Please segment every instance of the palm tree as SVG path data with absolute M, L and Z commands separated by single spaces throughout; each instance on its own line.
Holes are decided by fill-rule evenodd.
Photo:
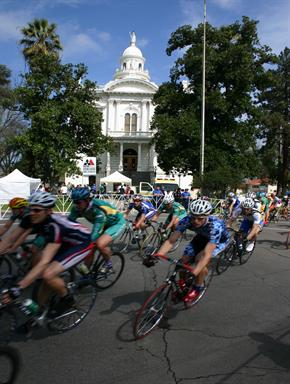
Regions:
M 25 58 L 28 61 L 39 55 L 52 55 L 58 58 L 59 52 L 62 48 L 59 37 L 56 33 L 56 24 L 52 23 L 51 25 L 46 19 L 36 19 L 29 23 L 27 27 L 22 28 L 21 32 L 25 37 L 18 42 L 24 47 L 22 51 Z

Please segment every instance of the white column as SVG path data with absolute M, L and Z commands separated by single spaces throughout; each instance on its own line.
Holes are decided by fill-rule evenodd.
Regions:
M 137 171 L 141 171 L 142 169 L 142 163 L 141 165 L 142 159 L 142 154 L 141 147 L 141 143 L 139 143 L 138 146 L 138 158 L 137 167 Z
M 110 154 L 111 153 L 107 152 L 107 157 L 106 172 L 106 176 L 110 175 L 111 171 L 110 160 Z
M 114 115 L 113 102 L 114 101 L 110 100 L 108 102 L 108 130 L 113 131 L 114 129 Z
M 142 101 L 142 106 L 141 111 L 142 115 L 141 124 L 140 130 L 144 132 L 147 131 L 146 126 L 147 116 L 146 105 L 146 101 Z
M 123 144 L 121 141 L 120 146 L 120 152 L 119 157 L 120 155 L 119 164 L 119 171 L 123 171 Z

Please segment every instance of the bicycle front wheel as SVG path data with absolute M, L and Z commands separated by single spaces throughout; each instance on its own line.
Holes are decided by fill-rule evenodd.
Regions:
M 49 320 L 48 324 L 49 330 L 55 331 L 59 333 L 67 331 L 75 327 L 81 323 L 88 314 L 92 308 L 96 299 L 97 294 L 97 290 L 94 283 L 89 279 L 84 279 L 77 282 L 72 282 L 68 283 L 68 288 L 70 292 L 74 298 L 75 302 L 69 310 L 62 314 Z M 55 295 L 51 300 L 51 308 L 53 311 L 53 305 L 57 302 L 57 298 Z
M 252 255 L 254 251 L 255 247 L 256 244 L 255 243 L 253 250 L 249 252 L 246 251 L 246 249 L 241 250 L 239 254 L 239 258 L 240 262 L 241 265 L 247 263 L 250 258 Z
M 234 245 L 232 244 L 229 246 L 222 252 L 217 261 L 216 267 L 216 271 L 219 275 L 225 272 L 229 267 L 233 259 L 234 251 Z
M 149 297 L 144 303 L 138 313 L 134 325 L 134 335 L 136 339 L 140 339 L 144 337 L 150 333 L 160 322 L 166 313 L 168 305 L 169 298 L 169 294 L 173 286 L 168 286 L 167 284 L 163 284 L 152 293 Z
M 6 346 L 2 346 L 1 348 L 0 346 L 0 383 L 3 384 L 13 384 L 17 378 L 20 368 L 21 364 L 21 360 L 19 352 L 15 349 L 11 347 Z
M 153 232 L 145 238 L 141 246 L 140 253 L 141 256 L 143 260 L 147 259 L 150 256 L 157 252 L 157 251 L 160 247 L 162 241 L 161 236 L 159 233 L 155 232 Z
M 98 288 L 103 290 L 111 287 L 117 282 L 121 275 L 123 271 L 125 262 L 123 254 L 115 252 L 111 255 L 111 259 L 113 267 L 108 269 L 105 264 L 105 260 L 102 257 L 97 259 L 93 267 L 92 274 L 92 278 Z
M 119 238 L 118 238 L 113 242 L 112 247 L 112 248 L 118 252 L 123 252 L 127 250 L 130 243 L 131 243 L 132 235 L 131 231 L 128 229 L 126 229 Z

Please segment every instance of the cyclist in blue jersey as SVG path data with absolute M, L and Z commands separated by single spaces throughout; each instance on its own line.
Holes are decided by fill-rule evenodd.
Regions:
M 135 195 L 133 196 L 133 200 L 134 201 L 129 204 L 127 209 L 124 214 L 125 218 L 127 219 L 129 214 L 132 209 L 135 209 L 138 213 L 135 219 L 134 224 L 134 229 L 138 230 L 142 230 L 146 228 L 147 225 L 146 222 L 153 219 L 157 212 L 157 211 L 151 203 L 143 200 L 143 197 L 140 195 Z
M 225 249 L 230 242 L 230 237 L 224 221 L 214 216 L 210 216 L 212 209 L 210 202 L 206 200 L 198 199 L 191 203 L 189 208 L 190 212 L 185 218 L 180 221 L 175 230 L 170 237 L 161 247 L 158 253 L 165 254 L 170 250 L 185 230 L 188 229 L 196 233 L 196 235 L 186 247 L 181 259 L 183 263 L 194 263 L 193 274 L 196 276 L 194 285 L 185 297 L 183 301 L 188 302 L 195 300 L 199 296 L 203 289 L 204 279 L 208 272 L 207 266 L 212 258 L 216 256 Z M 181 272 L 179 285 L 184 286 L 183 274 Z
M 263 217 L 261 213 L 255 206 L 254 200 L 250 198 L 246 198 L 241 204 L 243 220 L 239 229 L 243 232 L 244 236 L 248 242 L 246 249 L 247 252 L 252 252 L 258 235 L 262 230 L 264 222 Z
M 120 235 L 125 228 L 125 220 L 121 212 L 118 211 L 116 207 L 102 199 L 90 198 L 90 191 L 86 188 L 73 189 L 71 196 L 74 203 L 68 218 L 75 222 L 78 218 L 83 217 L 94 225 L 91 232 L 91 239 L 96 245 L 105 260 L 104 268 L 108 271 L 113 269 L 111 258 L 112 252 L 109 244 Z M 90 259 L 86 262 L 90 264 Z
M 226 200 L 226 207 L 228 210 L 228 216 L 227 227 L 229 228 L 234 221 L 235 221 L 240 214 L 241 212 L 241 206 L 240 208 L 241 202 L 233 192 L 229 192 L 228 196 Z
M 43 235 L 46 243 L 39 261 L 16 286 L 9 289 L 7 294 L 4 299 L 6 303 L 20 296 L 23 290 L 29 286 L 40 276 L 44 281 L 39 293 L 39 302 L 40 306 L 44 305 L 47 299 L 48 287 L 59 296 L 60 300 L 54 308 L 54 315 L 62 313 L 70 308 L 74 303 L 74 298 L 69 293 L 64 281 L 59 275 L 64 271 L 79 263 L 91 253 L 91 247 L 90 230 L 86 227 L 78 223 L 74 223 L 70 221 L 64 216 L 53 214 L 53 208 L 55 204 L 56 198 L 48 192 L 37 192 L 30 197 L 30 215 L 24 216 L 13 236 L 32 232 Z

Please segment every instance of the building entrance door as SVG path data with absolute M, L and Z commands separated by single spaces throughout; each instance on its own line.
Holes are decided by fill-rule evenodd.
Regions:
M 124 171 L 136 171 L 137 169 L 138 156 L 136 151 L 132 149 L 126 149 L 123 153 L 123 167 Z

